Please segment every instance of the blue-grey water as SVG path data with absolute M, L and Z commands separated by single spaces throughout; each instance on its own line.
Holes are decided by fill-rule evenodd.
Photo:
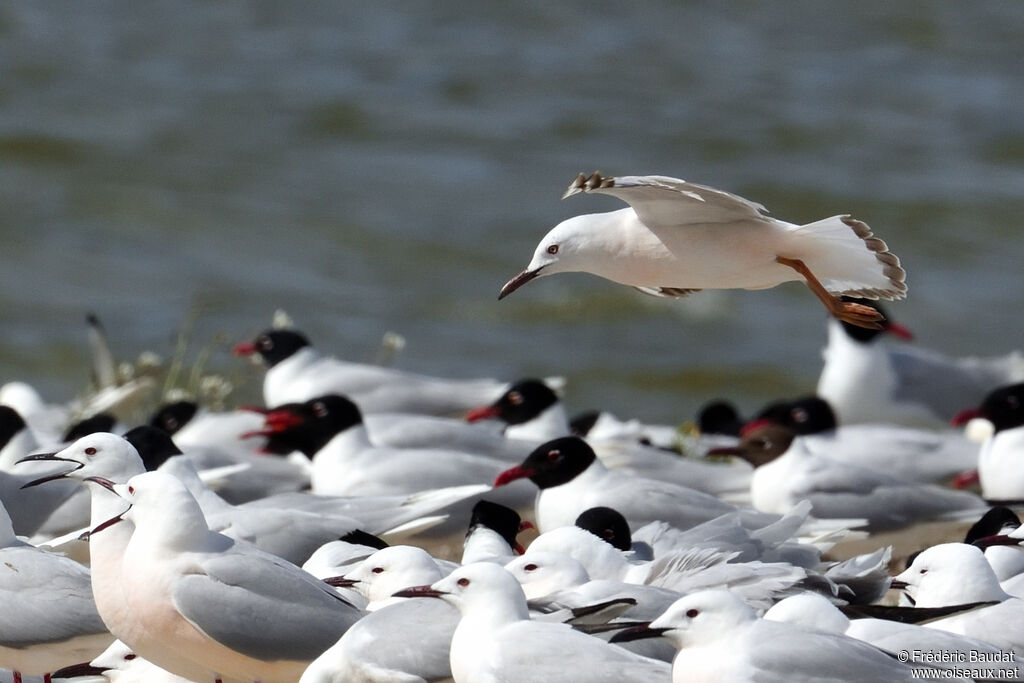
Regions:
M 179 332 L 197 309 L 189 355 L 216 341 L 207 364 L 239 380 L 238 399 L 257 395 L 259 374 L 228 354 L 228 342 L 253 336 L 282 307 L 318 346 L 350 359 L 372 359 L 384 332 L 399 331 L 408 341 L 397 366 L 451 376 L 566 375 L 570 408 L 607 407 L 623 416 L 679 423 L 707 399 L 727 395 L 749 410 L 767 398 L 810 391 L 819 369 L 825 318 L 820 304 L 797 283 L 762 292 L 705 292 L 681 301 L 652 299 L 588 275 L 563 275 L 534 282 L 499 304 L 498 287 L 527 264 L 536 242 L 555 223 L 573 214 L 618 208 L 611 197 L 558 197 L 578 171 L 676 176 L 740 193 L 794 223 L 848 212 L 868 222 L 903 260 L 909 275 L 910 297 L 891 309 L 924 343 L 950 353 L 990 354 L 1024 346 L 1024 41 L 1024 2 L 858 2 L 436 2 L 224 1 L 135 3 L 124 0 L 41 2 L 26 0 L 0 6 L 0 317 L 0 380 L 32 381 L 49 400 L 64 401 L 83 390 L 89 376 L 84 315 L 94 310 L 105 323 L 116 355 L 129 361 L 148 348 L 170 358 Z

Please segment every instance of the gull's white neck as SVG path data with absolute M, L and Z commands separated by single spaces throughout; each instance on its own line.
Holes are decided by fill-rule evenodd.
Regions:
M 570 431 L 569 421 L 564 406 L 560 401 L 557 401 L 534 418 L 524 423 L 507 427 L 504 433 L 507 438 L 535 441 L 546 441 L 568 435 Z
M 576 518 L 586 507 L 581 507 L 581 501 L 587 500 L 594 487 L 598 486 L 608 471 L 597 457 L 593 462 L 582 472 L 570 481 L 561 485 L 541 490 L 538 495 L 535 507 L 538 527 L 541 533 L 560 527 L 574 524 Z
M 506 562 L 511 559 L 514 553 L 502 536 L 492 529 L 478 525 L 466 539 L 464 546 L 464 550 L 461 560 L 462 565 L 483 561 L 495 561 Z
M 464 605 L 459 607 L 461 618 L 453 634 L 450 650 L 450 663 L 454 681 L 472 681 L 472 664 L 486 648 L 490 647 L 497 639 L 498 632 L 505 626 L 517 621 L 529 619 L 527 604 L 522 594 L 514 595 L 494 593 L 482 604 Z
M 288 357 L 267 370 L 264 380 L 264 399 L 267 406 L 276 407 L 291 400 L 289 385 L 293 383 L 297 376 L 320 359 L 321 355 L 313 346 L 307 346 L 300 349 Z M 308 397 L 295 397 L 295 400 L 304 400 Z

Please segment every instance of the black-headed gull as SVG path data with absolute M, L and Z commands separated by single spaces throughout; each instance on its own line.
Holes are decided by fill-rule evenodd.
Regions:
M 127 430 L 114 416 L 107 413 L 99 413 L 82 419 L 70 425 L 64 433 L 60 443 L 69 443 L 89 434 L 100 432 L 122 433 Z
M 388 448 L 375 446 L 363 422 L 360 408 L 353 401 L 338 395 L 327 395 L 299 404 L 286 404 L 267 413 L 265 434 L 269 435 L 271 442 L 287 450 L 298 449 L 312 459 L 311 481 L 313 493 L 332 495 L 392 495 L 456 485 L 490 482 L 508 465 L 503 461 L 453 450 Z M 529 489 L 521 486 L 518 490 L 493 494 L 501 502 L 517 508 L 528 506 L 530 497 Z M 469 515 L 458 523 L 464 528 Z
M 15 680 L 19 680 L 18 675 L 45 675 L 66 666 L 91 659 L 103 651 L 114 640 L 97 612 L 91 590 L 89 569 L 62 555 L 38 549 L 17 539 L 5 508 L 0 504 L 0 602 L 0 667 L 16 671 Z
M 1019 598 L 1024 592 L 1024 552 L 1018 546 L 995 544 L 984 548 L 985 556 L 1000 582 L 1003 590 Z M 1020 518 L 1009 508 L 1004 506 L 995 506 L 983 515 L 966 533 L 964 543 L 973 544 L 978 541 L 987 541 L 993 537 L 1008 536 L 1015 533 L 1021 526 Z
M 8 406 L 0 405 L 0 499 L 7 510 L 17 534 L 29 537 L 48 526 L 52 536 L 66 531 L 65 515 L 61 514 L 59 519 L 53 517 L 62 507 L 67 511 L 66 505 L 77 506 L 75 502 L 77 487 L 64 483 L 45 491 L 27 491 L 22 489 L 23 485 L 35 478 L 53 470 L 52 465 L 37 463 L 27 466 L 17 464 L 21 458 L 40 449 L 40 445 L 20 414 Z
M 18 412 L 25 420 L 38 442 L 46 443 L 58 440 L 71 421 L 71 412 L 70 407 L 47 403 L 35 387 L 23 381 L 11 381 L 0 386 L 0 405 L 9 406 Z
M 277 406 L 292 402 L 300 402 L 329 393 L 340 393 L 353 397 L 366 412 L 404 412 L 437 415 L 459 415 L 476 406 L 492 401 L 507 388 L 508 382 L 491 379 L 474 379 L 460 380 L 425 376 L 380 366 L 349 362 L 320 353 L 303 334 L 293 330 L 279 329 L 264 331 L 252 341 L 239 343 L 234 348 L 236 355 L 259 355 L 268 367 L 264 382 L 264 399 L 267 406 Z
M 161 468 L 183 478 L 203 509 L 211 528 L 239 540 L 249 542 L 292 561 L 300 562 L 321 544 L 359 527 L 380 533 L 401 529 L 409 531 L 432 527 L 446 519 L 436 512 L 487 490 L 487 485 L 434 490 L 405 496 L 339 498 L 300 493 L 279 494 L 237 506 L 227 503 L 204 485 L 190 464 L 179 455 L 163 461 Z M 58 453 L 29 456 L 29 460 L 69 463 L 72 468 L 30 482 L 34 486 L 55 479 L 85 480 L 89 477 L 101 477 L 119 484 L 146 470 L 146 466 L 134 444 L 125 437 L 100 433 L 84 437 Z M 93 526 L 117 513 L 109 508 L 123 507 L 101 492 L 91 499 Z M 138 442 L 143 449 L 155 445 L 165 453 L 168 441 L 172 450 L 176 450 L 167 434 L 144 427 L 150 438 Z M 108 545 L 130 525 L 120 524 L 117 531 L 103 535 L 100 542 Z
M 664 176 L 603 177 L 597 171 L 589 177 L 579 174 L 564 196 L 588 191 L 615 196 L 631 206 L 617 211 L 577 216 L 560 223 L 541 240 L 528 267 L 501 288 L 500 299 L 537 277 L 563 272 L 588 272 L 656 296 L 681 297 L 702 289 L 766 289 L 788 281 L 804 281 L 832 315 L 863 326 L 878 327 L 881 316 L 872 308 L 840 300 L 838 294 L 851 294 L 871 299 L 900 299 L 906 294 L 905 271 L 883 241 L 874 236 L 866 224 L 845 214 L 798 226 L 769 217 L 761 205 L 723 191 Z
M 676 645 L 678 652 L 673 662 L 673 681 L 770 681 L 843 682 L 908 681 L 914 678 L 911 668 L 868 644 L 836 633 L 758 618 L 756 612 L 739 598 L 724 589 L 695 592 L 678 600 L 659 617 L 648 624 L 626 629 L 612 638 L 612 642 L 626 642 L 642 638 L 663 637 Z
M 611 507 L 624 515 L 632 527 L 636 528 L 654 520 L 664 521 L 680 528 L 687 528 L 729 512 L 737 508 L 708 494 L 674 484 L 635 476 L 606 468 L 585 440 L 572 436 L 552 440 L 541 445 L 518 466 L 505 470 L 495 481 L 495 486 L 503 486 L 522 478 L 529 478 L 540 490 L 536 498 L 535 509 L 538 528 L 542 532 L 573 524 L 577 517 L 587 509 L 600 506 Z
M 203 474 L 206 482 L 210 473 L 217 475 L 208 483 L 223 498 L 232 503 L 243 503 L 281 493 L 300 491 L 309 488 L 309 467 L 299 459 L 295 462 L 285 458 L 274 458 L 240 450 L 226 450 L 216 446 L 194 446 L 181 450 L 176 438 L 161 429 L 150 425 L 142 425 L 126 431 L 123 436 L 134 445 L 149 472 L 163 467 L 168 458 L 184 455 Z
M 149 425 L 163 431 L 172 436 L 175 443 L 182 449 L 219 447 L 230 452 L 249 454 L 258 452 L 259 443 L 242 438 L 248 433 L 259 429 L 262 425 L 262 418 L 258 413 L 248 410 L 212 411 L 191 400 L 178 400 L 161 405 L 150 418 Z
M 954 419 L 955 424 L 964 424 L 972 418 L 982 418 L 992 424 L 993 433 L 982 443 L 978 457 L 977 470 L 983 496 L 990 501 L 1018 502 L 1024 499 L 1024 472 L 1020 465 L 1020 457 L 1024 450 L 1024 382 L 999 388 L 989 393 L 977 408 L 962 410 Z
M 196 667 L 218 673 L 217 678 L 269 681 L 295 681 L 310 662 L 332 645 L 359 617 L 361 613 L 338 597 L 327 585 L 289 563 L 210 530 L 198 504 L 179 479 L 162 472 L 149 472 L 132 477 L 127 484 L 96 483 L 111 489 L 130 506 L 120 516 L 135 524 L 131 539 L 117 559 L 133 570 L 124 572 L 116 595 L 122 606 L 116 614 L 103 616 L 110 630 L 138 654 L 173 673 L 192 677 Z M 93 539 L 109 530 L 92 531 Z
M 486 500 L 480 500 L 474 505 L 464 543 L 461 564 L 470 564 L 474 562 L 487 561 L 504 564 L 523 551 L 523 547 L 518 542 L 516 538 L 519 532 L 533 527 L 532 523 L 522 521 L 519 514 L 511 508 Z
M 670 672 L 667 664 L 636 655 L 574 630 L 568 625 L 531 620 L 523 592 L 515 578 L 499 565 L 488 563 L 476 563 L 459 568 L 443 579 L 432 584 L 410 588 L 399 592 L 399 596 L 440 598 L 457 608 L 461 616 L 452 639 L 450 653 L 451 672 L 455 683 L 476 683 L 484 681 L 505 681 L 509 683 L 587 681 L 592 683 L 667 680 Z
M 886 320 L 882 330 L 869 330 L 831 320 L 828 325 L 827 344 L 823 351 L 824 363 L 815 392 L 830 402 L 844 425 L 866 422 L 903 424 L 916 427 L 938 428 L 944 426 L 963 406 L 981 401 L 987 392 L 1005 384 L 1024 380 L 1024 354 L 1014 352 L 1002 357 L 952 357 L 928 348 L 908 343 L 892 346 L 883 343 L 884 332 L 906 341 L 912 337 L 903 325 Z
M 569 434 L 569 419 L 563 403 L 555 391 L 542 380 L 529 378 L 517 381 L 490 404 L 476 407 L 467 413 L 466 419 L 471 422 L 494 419 L 499 420 L 506 425 L 504 433 L 508 438 L 536 441 L 543 441 Z
M 748 489 L 751 470 L 743 461 L 735 460 L 730 462 L 708 461 L 701 457 L 679 457 L 677 453 L 642 443 L 635 437 L 643 428 L 638 424 L 632 429 L 620 422 L 625 428 L 621 430 L 605 429 L 585 438 L 606 467 L 642 477 L 670 482 L 716 495 L 738 494 Z M 570 435 L 573 431 L 562 402 L 552 388 L 541 380 L 529 379 L 517 382 L 494 403 L 470 411 L 466 418 L 474 421 L 496 419 L 508 425 L 505 432 L 511 442 L 531 443 L 530 452 L 545 441 Z M 700 456 L 708 447 L 703 444 L 694 444 Z
M 930 547 L 918 554 L 908 568 L 893 580 L 893 587 L 902 589 L 916 607 L 941 607 L 974 603 L 991 602 L 995 604 L 929 622 L 926 626 L 986 641 L 1014 653 L 1018 661 L 1024 656 L 1024 600 L 1010 596 L 1001 587 L 991 567 L 978 547 L 961 543 L 946 543 Z
M 773 403 L 743 428 L 746 433 L 759 425 L 773 423 L 792 429 L 814 454 L 850 464 L 878 469 L 910 481 L 930 483 L 943 483 L 976 466 L 979 448 L 977 443 L 958 432 L 951 430 L 936 431 L 893 424 L 869 423 L 842 425 L 838 423 L 836 414 L 829 402 L 817 395 L 798 399 Z
M 755 508 L 765 512 L 784 513 L 802 500 L 808 500 L 813 504 L 811 514 L 820 519 L 865 519 L 869 530 L 892 529 L 931 519 L 961 519 L 977 515 L 985 509 L 984 501 L 971 493 L 950 490 L 936 485 L 915 483 L 892 475 L 887 472 L 832 459 L 811 451 L 803 438 L 781 425 L 768 424 L 752 429 L 738 446 L 716 451 L 745 458 L 756 467 L 751 483 L 751 499 Z
M 612 440 L 629 440 L 644 445 L 666 450 L 675 451 L 679 450 L 682 433 L 679 426 L 645 423 L 636 418 L 622 419 L 607 411 L 590 410 L 573 416 L 569 422 L 572 434 L 597 441 Z

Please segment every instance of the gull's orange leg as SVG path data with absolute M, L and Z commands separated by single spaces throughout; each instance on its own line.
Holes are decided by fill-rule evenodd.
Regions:
M 776 256 L 776 263 L 792 268 L 804 278 L 808 287 L 825 306 L 831 315 L 842 321 L 861 327 L 872 329 L 882 329 L 884 318 L 880 313 L 873 308 L 852 302 L 844 302 L 837 296 L 829 292 L 809 269 L 802 260 Z

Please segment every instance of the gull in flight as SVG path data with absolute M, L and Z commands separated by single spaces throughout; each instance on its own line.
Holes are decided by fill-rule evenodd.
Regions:
M 833 317 L 863 327 L 880 328 L 884 318 L 877 310 L 859 303 L 842 300 L 840 295 L 892 300 L 906 296 L 905 272 L 898 259 L 864 222 L 843 214 L 800 226 L 768 217 L 764 206 L 723 191 L 661 175 L 606 177 L 595 171 L 590 177 L 580 174 L 570 185 L 563 198 L 582 192 L 612 195 L 628 203 L 629 207 L 610 212 L 577 216 L 557 224 L 540 242 L 529 265 L 500 289 L 499 300 L 537 277 L 563 272 L 588 272 L 659 297 L 681 297 L 702 289 L 766 289 L 788 281 L 803 280 Z

